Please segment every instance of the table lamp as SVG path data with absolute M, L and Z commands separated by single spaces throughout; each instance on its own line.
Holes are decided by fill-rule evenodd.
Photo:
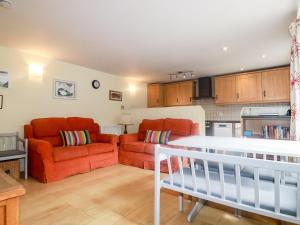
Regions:
M 130 114 L 122 114 L 119 119 L 119 123 L 120 125 L 124 125 L 124 134 L 125 134 L 129 133 L 127 131 L 127 127 L 128 125 L 132 125 L 131 116 Z

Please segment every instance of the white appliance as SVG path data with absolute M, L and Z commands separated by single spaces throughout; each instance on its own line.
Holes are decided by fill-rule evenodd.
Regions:
M 227 137 L 233 137 L 233 124 L 231 123 L 225 123 L 219 122 L 215 122 L 213 126 L 214 132 L 214 136 Z

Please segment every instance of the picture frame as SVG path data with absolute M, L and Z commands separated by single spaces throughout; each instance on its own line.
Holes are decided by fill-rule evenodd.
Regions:
M 9 88 L 10 86 L 10 76 L 8 72 L 6 71 L 0 71 L 0 87 L 3 88 Z
M 3 95 L 0 95 L 0 109 L 3 109 Z
M 77 86 L 76 82 L 72 81 L 70 81 L 54 79 L 53 82 L 53 97 L 59 99 L 66 99 L 73 100 L 77 98 Z
M 116 101 L 122 101 L 122 92 L 110 90 L 109 93 L 109 100 Z

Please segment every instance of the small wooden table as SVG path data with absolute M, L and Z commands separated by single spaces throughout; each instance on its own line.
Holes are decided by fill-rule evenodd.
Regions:
M 18 225 L 19 223 L 19 197 L 25 194 L 25 188 L 20 184 L 1 170 L 0 171 L 0 225 Z

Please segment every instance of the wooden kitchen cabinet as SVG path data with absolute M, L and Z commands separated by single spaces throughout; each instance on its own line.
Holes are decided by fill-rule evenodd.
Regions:
M 179 99 L 179 104 L 182 105 L 190 105 L 192 104 L 194 84 L 193 81 L 187 81 L 185 82 L 180 82 L 179 85 L 178 95 Z
M 167 106 L 173 106 L 186 105 L 190 105 L 192 104 L 193 96 L 193 81 L 187 81 L 183 82 L 180 82 L 165 84 L 164 89 L 164 100 L 165 98 L 164 105 Z
M 236 77 L 233 75 L 227 75 L 229 76 L 225 76 L 217 77 L 215 79 L 215 103 L 218 104 L 226 104 L 235 103 L 236 101 Z
M 263 97 L 262 97 L 264 102 L 289 102 L 290 100 L 290 72 L 289 68 L 284 68 L 280 69 L 277 69 L 266 71 L 262 73 L 262 89 Z
M 148 107 L 159 107 L 163 106 L 164 102 L 163 95 L 163 88 L 162 84 L 149 84 L 148 87 L 147 91 L 148 99 Z
M 169 84 L 165 84 L 164 89 L 164 106 L 174 106 L 179 105 L 179 97 L 178 93 L 179 93 L 178 83 L 171 83 Z
M 236 80 L 236 101 L 239 103 L 252 103 L 261 102 L 262 100 L 262 83 L 261 85 L 262 76 L 261 72 L 256 72 L 258 73 L 251 73 L 247 74 L 237 75 Z
M 290 102 L 290 84 L 289 69 L 290 68 L 286 67 L 272 69 L 232 75 L 221 76 L 215 78 L 215 104 L 241 104 L 256 103 L 281 102 Z

